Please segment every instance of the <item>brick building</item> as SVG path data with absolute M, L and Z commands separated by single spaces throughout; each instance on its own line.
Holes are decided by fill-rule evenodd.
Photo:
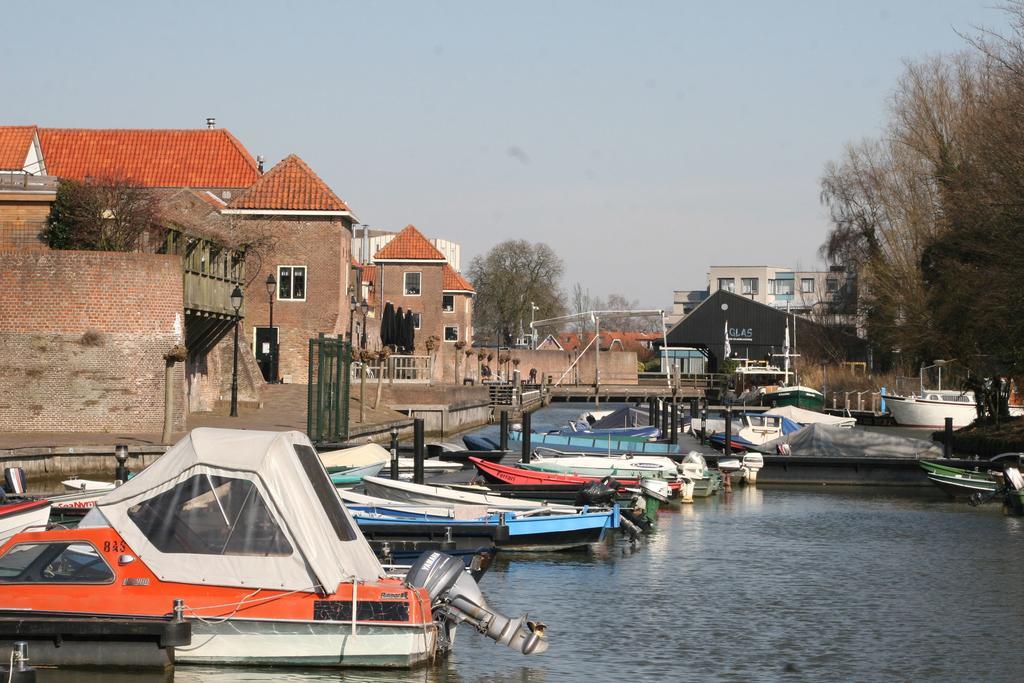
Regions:
M 472 323 L 474 290 L 472 285 L 447 262 L 445 255 L 410 224 L 373 255 L 373 265 L 364 266 L 363 274 L 368 300 L 373 301 L 374 310 L 381 310 L 387 302 L 413 312 L 416 332 L 416 354 L 426 354 L 426 339 L 436 337 L 433 376 L 437 379 L 453 379 L 455 363 L 466 363 L 455 347 L 461 341 L 467 346 L 472 343 L 474 332 Z
M 355 218 L 347 205 L 296 154 L 285 158 L 222 209 L 221 213 L 235 220 L 235 230 L 267 240 L 257 256 L 246 259 L 246 298 L 247 316 L 245 336 L 268 381 L 274 379 L 271 366 L 273 343 L 277 344 L 276 379 L 300 383 L 307 381 L 309 339 L 321 333 L 343 336 L 349 332 L 351 298 L 354 294 L 351 259 L 352 225 Z M 274 276 L 273 294 L 267 292 L 267 276 Z M 273 301 L 273 328 L 270 327 L 270 297 Z
M 261 175 L 257 163 L 232 135 L 225 130 L 113 130 L 51 129 L 24 126 L 0 128 L 0 271 L 7 279 L 0 329 L 5 349 L 2 360 L 30 373 L 25 377 L 9 374 L 8 399 L 0 410 L 0 423 L 11 429 L 160 430 L 163 412 L 164 354 L 179 343 L 189 348 L 187 363 L 177 364 L 172 372 L 173 428 L 182 429 L 187 408 L 205 408 L 222 393 L 224 364 L 207 356 L 232 328 L 235 316 L 229 302 L 230 292 L 240 280 L 241 255 L 225 225 L 210 220 L 218 204 L 251 185 Z M 42 238 L 59 180 L 128 181 L 157 195 L 167 238 L 147 239 L 141 253 L 50 251 Z

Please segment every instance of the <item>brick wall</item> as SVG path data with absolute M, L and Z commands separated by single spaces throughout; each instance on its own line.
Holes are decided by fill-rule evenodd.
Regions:
M 424 343 L 429 336 L 434 335 L 441 339 L 443 333 L 442 292 L 442 263 L 413 263 L 382 263 L 378 265 L 381 283 L 375 296 L 382 311 L 384 303 L 391 301 L 396 309 L 402 306 L 403 312 L 410 309 L 415 313 L 420 313 L 421 319 L 420 329 L 416 330 L 416 354 L 426 354 Z M 417 296 L 405 296 L 404 291 L 404 276 L 406 272 L 421 272 L 421 294 Z
M 274 299 L 274 325 L 279 335 L 278 371 L 280 376 L 286 376 L 296 383 L 306 383 L 308 373 L 308 340 L 321 334 L 342 335 L 348 333 L 351 231 L 347 221 L 332 218 L 318 219 L 278 216 L 260 221 L 271 224 L 275 242 L 270 250 L 258 258 L 247 258 L 246 316 L 240 337 L 252 349 L 254 327 L 266 327 L 269 323 L 269 307 L 265 284 L 267 275 L 273 273 L 278 280 L 278 266 L 306 266 L 306 299 L 302 301 Z
M 183 343 L 182 271 L 178 256 L 100 252 L 53 251 L 40 253 L 0 252 L 0 429 L 7 431 L 105 431 L 150 432 L 162 430 L 164 406 L 164 355 L 174 344 Z M 184 365 L 174 365 L 174 428 L 183 430 L 185 412 Z
M 520 360 L 519 369 L 523 379 L 527 378 L 532 367 L 538 370 L 538 382 L 545 374 L 552 377 L 552 381 L 557 381 L 568 368 L 576 357 L 576 353 L 554 350 L 539 350 L 516 349 L 502 352 Z M 631 351 L 612 351 L 600 353 L 600 375 L 602 384 L 620 384 L 629 385 L 638 383 L 637 364 L 637 354 Z M 595 359 L 593 350 L 589 350 L 562 381 L 563 384 L 593 384 L 595 380 Z M 499 368 L 496 351 L 488 349 L 495 357 L 489 364 L 495 376 L 500 371 L 507 376 L 516 368 L 509 362 L 506 367 Z M 475 354 L 468 361 L 463 360 L 463 372 L 460 377 L 467 372 L 469 377 L 477 378 L 477 358 Z
M 190 360 L 186 367 L 188 378 L 188 407 L 190 412 L 213 410 L 218 401 L 230 401 L 233 357 L 233 332 L 229 332 L 204 357 Z M 242 337 L 242 327 L 239 331 L 238 373 L 238 401 L 256 402 L 260 399 L 259 390 L 265 384 L 260 369 L 250 348 Z

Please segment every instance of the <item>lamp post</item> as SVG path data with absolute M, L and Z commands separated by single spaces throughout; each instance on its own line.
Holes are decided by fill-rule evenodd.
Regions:
M 276 383 L 277 379 L 276 365 L 277 359 L 277 336 L 274 329 L 273 320 L 273 311 L 274 295 L 277 283 L 273 273 L 267 276 L 265 283 L 268 296 L 269 312 L 270 355 L 268 365 L 269 375 L 268 382 L 272 383 Z
M 530 324 L 531 336 L 531 342 L 530 346 L 531 350 L 536 348 L 536 340 L 535 319 L 535 315 L 539 308 L 533 301 L 530 302 L 531 312 L 531 320 Z
M 354 318 L 358 305 L 356 297 L 351 293 L 349 302 L 350 310 L 350 321 L 348 334 L 348 338 L 350 345 L 354 345 Z
M 236 285 L 230 295 L 230 302 L 235 312 L 234 329 L 233 364 L 232 375 L 230 416 L 234 418 L 238 416 L 238 348 L 238 339 L 240 316 L 240 311 L 243 301 L 243 294 L 239 286 Z
M 369 302 L 365 298 L 360 304 L 360 310 L 362 314 L 362 326 L 360 344 L 361 349 L 365 350 L 367 342 L 366 324 L 366 320 L 369 307 Z

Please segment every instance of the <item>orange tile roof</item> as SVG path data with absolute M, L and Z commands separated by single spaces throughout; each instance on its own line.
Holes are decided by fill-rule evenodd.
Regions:
M 37 126 L 1 126 L 0 131 L 0 170 L 23 170 L 30 146 Z
M 245 192 L 228 204 L 230 209 L 324 211 L 350 212 L 349 208 L 311 168 L 297 155 L 292 154 L 275 165 L 271 170 L 261 177 Z
M 126 179 L 145 187 L 242 188 L 247 188 L 260 178 L 255 160 L 236 138 L 224 129 L 73 129 L 39 128 L 39 135 L 44 159 L 49 173 L 62 178 L 80 180 L 87 178 Z
M 406 261 L 410 260 L 423 261 L 446 261 L 445 256 L 435 247 L 412 225 L 408 225 L 374 255 L 373 260 L 378 261 Z
M 362 282 L 368 284 L 375 284 L 376 279 L 377 267 L 371 264 L 364 264 L 361 266 L 362 270 Z
M 443 283 L 442 286 L 443 291 L 450 292 L 475 292 L 473 285 L 465 278 L 446 263 L 442 268 Z

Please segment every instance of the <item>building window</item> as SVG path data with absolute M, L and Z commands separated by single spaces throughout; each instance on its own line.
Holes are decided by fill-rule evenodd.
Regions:
M 767 279 L 767 293 L 773 295 L 777 293 L 776 280 L 774 279 Z
M 718 278 L 718 289 L 733 292 L 735 291 L 735 282 L 734 278 Z
M 413 314 L 414 329 L 419 330 L 421 326 L 421 318 L 420 313 L 413 312 L 412 316 Z
M 815 282 L 813 278 L 801 278 L 801 293 L 814 293 L 815 289 Z
M 404 275 L 404 294 L 407 296 L 419 296 L 421 293 L 421 272 L 406 272 Z
M 449 342 L 455 342 L 459 340 L 458 326 L 444 326 L 444 341 Z
M 834 293 L 838 291 L 838 283 L 837 279 L 833 278 L 826 278 L 826 291 L 829 293 Z
M 759 278 L 742 278 L 741 282 L 742 294 L 747 295 L 757 295 L 759 288 Z
M 776 280 L 776 295 L 793 295 L 794 291 L 794 280 Z
M 442 311 L 447 312 L 454 312 L 454 295 L 448 294 L 444 294 L 442 297 Z
M 306 299 L 306 266 L 278 266 L 278 300 L 290 300 L 301 301 Z

